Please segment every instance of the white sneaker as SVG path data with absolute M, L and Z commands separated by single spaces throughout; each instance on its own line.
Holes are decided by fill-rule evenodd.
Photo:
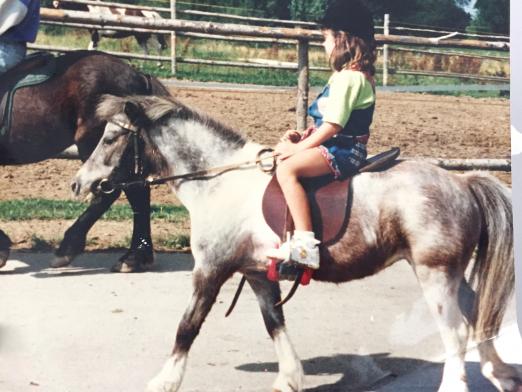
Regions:
M 318 269 L 320 262 L 319 249 L 317 245 L 321 242 L 314 238 L 316 237 L 313 232 L 303 231 L 295 231 L 293 238 L 289 239 L 289 238 L 278 248 L 269 249 L 266 254 L 268 258 L 272 258 L 280 260 L 284 262 L 292 261 L 300 265 L 313 269 Z
M 302 231 L 295 231 L 291 242 L 290 251 L 290 259 L 300 265 L 313 269 L 318 269 L 320 265 L 320 257 L 318 245 L 320 242 L 315 237 L 314 232 Z

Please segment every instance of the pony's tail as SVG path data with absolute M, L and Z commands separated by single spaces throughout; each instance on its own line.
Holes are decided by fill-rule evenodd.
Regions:
M 470 277 L 470 283 L 475 290 L 476 294 L 471 321 L 476 341 L 480 342 L 497 335 L 510 297 L 514 288 L 514 253 L 512 204 L 510 190 L 493 176 L 478 172 L 467 174 L 468 186 L 479 206 L 481 214 L 481 231 L 476 258 Z

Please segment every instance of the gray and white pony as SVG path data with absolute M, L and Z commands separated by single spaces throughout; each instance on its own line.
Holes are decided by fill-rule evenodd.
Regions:
M 439 391 L 456 392 L 467 391 L 464 357 L 469 336 L 477 341 L 483 374 L 501 391 L 516 391 L 521 384 L 516 370 L 500 359 L 491 340 L 498 332 L 514 282 L 512 209 L 509 189 L 491 176 L 483 173 L 453 174 L 427 163 L 404 161 L 383 172 L 358 174 L 352 181 L 353 200 L 350 217 L 344 237 L 327 248 L 334 261 L 322 263 L 313 279 L 338 283 L 373 274 L 401 259 L 406 259 L 414 270 L 440 331 L 447 355 Z M 280 369 L 272 388 L 277 391 L 301 391 L 303 387 L 303 369 L 286 330 L 282 309 L 273 305 L 281 299 L 279 284 L 266 279 L 267 262 L 265 252 L 281 240 L 266 224 L 262 211 L 262 196 L 271 177 L 251 164 L 251 170 L 231 170 L 219 175 L 172 181 L 170 185 L 191 215 L 191 245 L 195 263 L 193 274 L 193 295 L 179 325 L 172 354 L 156 377 L 148 383 L 148 392 L 177 391 L 182 381 L 190 348 L 225 281 L 236 272 L 243 274 L 257 296 L 266 327 L 274 343 Z M 145 158 L 155 176 L 182 174 L 253 159 L 262 146 L 248 141 L 238 133 L 174 100 L 157 97 L 118 97 L 106 96 L 98 109 L 98 115 L 108 121 L 104 135 L 93 153 L 76 175 L 73 187 L 77 196 L 87 193 L 103 178 L 123 181 L 132 169 L 133 135 L 138 131 Z M 469 279 L 465 279 L 465 271 L 476 248 L 476 255 Z

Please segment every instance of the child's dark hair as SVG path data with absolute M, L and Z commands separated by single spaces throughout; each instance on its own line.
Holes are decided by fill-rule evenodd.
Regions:
M 334 49 L 329 59 L 330 65 L 334 70 L 339 71 L 345 68 L 356 70 L 375 76 L 375 68 L 374 64 L 376 60 L 376 45 L 374 40 L 369 41 L 365 39 L 348 33 L 344 31 L 338 31 L 332 30 L 334 35 L 335 45 Z
M 330 65 L 334 70 L 339 71 L 345 68 L 355 69 L 369 74 L 373 76 L 375 72 L 374 64 L 376 60 L 376 45 L 374 37 L 374 24 L 372 16 L 367 7 L 359 0 L 332 0 L 327 8 L 323 17 L 319 22 L 324 30 L 330 30 L 334 33 L 335 47 L 330 59 Z

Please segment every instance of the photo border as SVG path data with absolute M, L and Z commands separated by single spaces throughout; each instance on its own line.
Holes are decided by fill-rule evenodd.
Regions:
M 516 289 L 517 317 L 519 330 L 522 334 L 522 220 L 522 95 L 521 91 L 522 87 L 522 26 L 519 22 L 522 17 L 522 3 L 518 0 L 511 0 L 510 17 L 510 36 L 511 46 L 510 55 L 511 83 L 510 94 L 511 116 L 512 180 L 512 193 L 515 253 L 515 271 Z

